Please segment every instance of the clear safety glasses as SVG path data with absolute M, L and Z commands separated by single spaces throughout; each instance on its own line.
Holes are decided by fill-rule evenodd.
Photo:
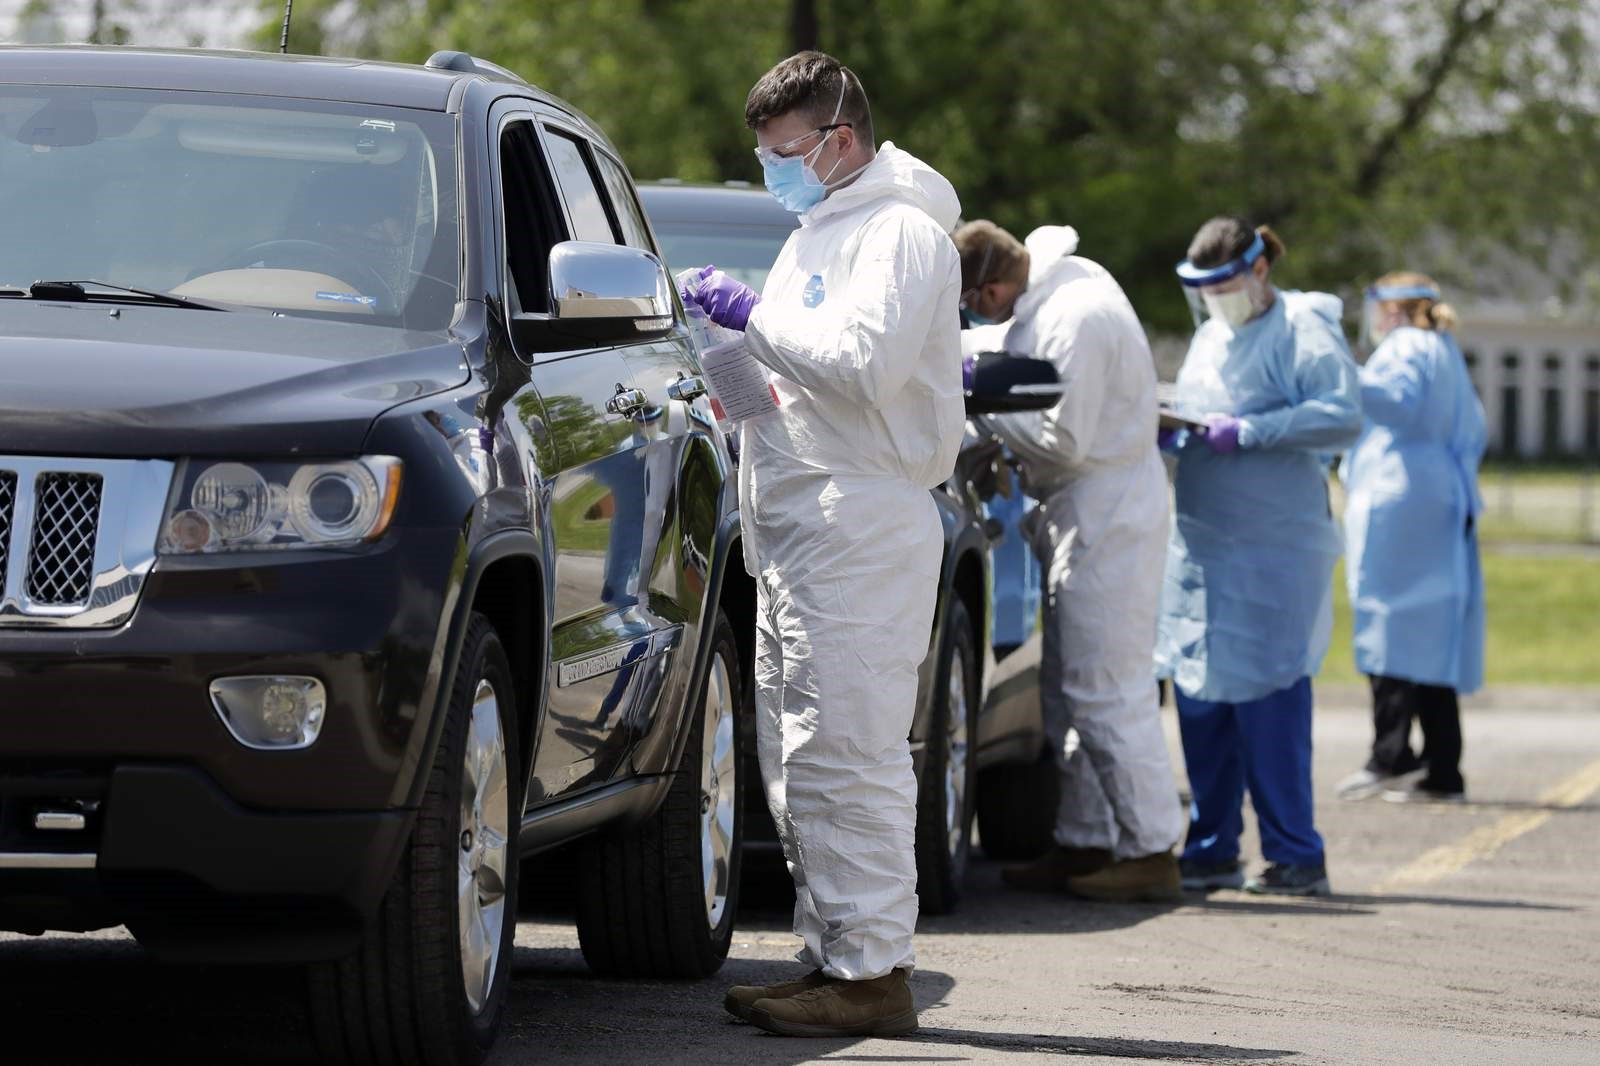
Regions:
M 1395 326 L 1404 322 L 1397 322 L 1391 306 L 1398 303 L 1419 300 L 1438 302 L 1442 295 L 1435 287 L 1423 285 L 1396 285 L 1392 286 L 1370 286 L 1365 291 L 1362 325 L 1361 345 L 1366 352 L 1371 353 Z
M 1214 299 L 1219 296 L 1226 298 L 1245 289 L 1255 262 L 1265 252 L 1265 242 L 1257 233 L 1252 242 L 1240 256 L 1216 267 L 1203 268 L 1196 266 L 1186 258 L 1176 266 L 1176 271 L 1197 329 L 1213 314 L 1205 298 L 1208 292 Z
M 819 134 L 825 135 L 810 151 L 814 151 L 826 142 L 826 135 L 839 128 L 852 127 L 851 122 L 834 122 L 816 128 L 798 137 L 779 145 L 754 148 L 754 152 L 758 160 L 763 166 L 781 159 L 791 158 L 802 142 Z

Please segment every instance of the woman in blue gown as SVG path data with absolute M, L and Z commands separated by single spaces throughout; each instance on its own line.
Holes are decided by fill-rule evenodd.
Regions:
M 1401 272 L 1381 278 L 1367 293 L 1367 334 L 1377 346 L 1359 374 L 1366 421 L 1362 435 L 1339 470 L 1346 489 L 1347 580 L 1353 610 L 1355 665 L 1371 679 L 1376 735 L 1368 764 L 1339 785 L 1340 796 L 1356 800 L 1379 792 L 1394 802 L 1462 800 L 1465 786 L 1459 767 L 1462 745 L 1457 695 L 1475 690 L 1482 682 L 1485 622 L 1476 522 L 1481 506 L 1476 473 L 1487 442 L 1483 410 L 1452 332 L 1456 317 L 1431 278 Z M 1409 744 L 1413 720 L 1420 722 L 1425 746 L 1419 756 Z
M 1167 442 L 1176 449 L 1175 518 L 1168 551 L 1156 656 L 1158 675 L 1173 679 L 1193 803 L 1188 835 L 1180 865 L 1187 889 L 1242 887 L 1260 893 L 1309 895 L 1329 892 L 1323 844 L 1314 824 L 1311 782 L 1312 682 L 1331 638 L 1331 575 L 1342 545 L 1328 504 L 1329 463 L 1355 441 L 1362 427 L 1356 369 L 1340 325 L 1342 302 L 1327 294 L 1278 290 L 1269 275 L 1285 249 L 1275 234 L 1231 217 L 1218 217 L 1201 227 L 1177 271 L 1200 322 L 1175 384 L 1178 412 L 1207 427 Z M 1243 798 L 1247 789 L 1257 815 L 1266 870 L 1245 882 L 1239 856 Z

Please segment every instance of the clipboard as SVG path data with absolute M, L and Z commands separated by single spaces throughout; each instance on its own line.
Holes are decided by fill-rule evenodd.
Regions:
M 1158 426 L 1161 430 L 1188 430 L 1192 432 L 1203 433 L 1207 428 L 1205 424 L 1179 414 L 1171 408 L 1163 406 L 1159 408 Z

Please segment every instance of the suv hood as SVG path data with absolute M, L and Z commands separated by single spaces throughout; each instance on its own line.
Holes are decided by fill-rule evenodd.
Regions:
M 358 452 L 374 418 L 393 405 L 466 383 L 469 375 L 462 346 L 447 335 L 246 311 L 231 313 L 97 303 L 61 304 L 14 300 L 0 304 L 0 454 L 129 457 L 196 455 L 338 455 Z

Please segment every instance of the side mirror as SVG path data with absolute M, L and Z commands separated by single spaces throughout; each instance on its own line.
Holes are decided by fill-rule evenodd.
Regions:
M 967 415 L 994 414 L 1052 408 L 1060 399 L 1062 392 L 1059 376 L 1053 364 L 1047 361 L 1003 352 L 984 352 L 975 357 L 970 386 L 965 392 L 965 406 Z
M 628 247 L 592 242 L 569 241 L 556 244 L 549 255 L 550 314 L 517 314 L 512 325 L 520 347 L 532 352 L 553 352 L 624 344 L 660 338 L 670 334 L 675 324 L 675 303 L 671 278 L 662 262 L 652 253 Z

